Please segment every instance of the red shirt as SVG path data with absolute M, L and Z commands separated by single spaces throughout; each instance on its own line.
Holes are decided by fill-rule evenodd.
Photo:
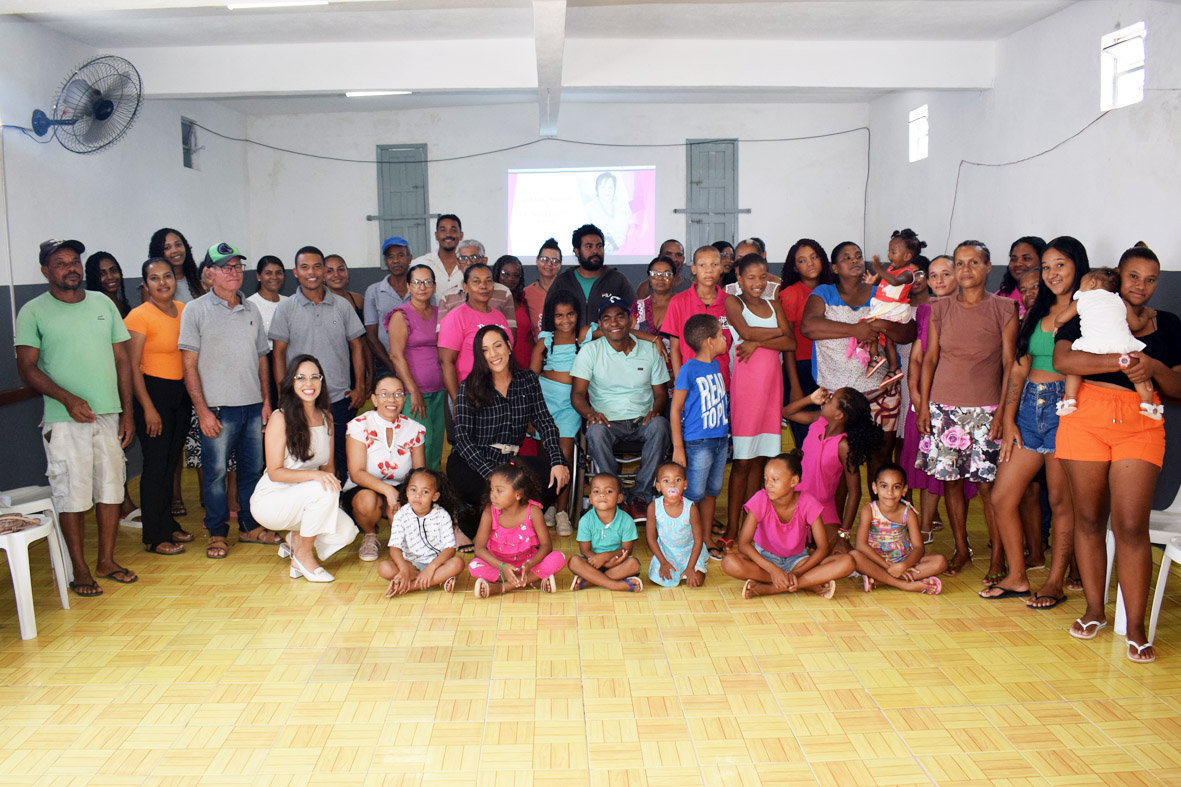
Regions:
M 799 281 L 786 288 L 782 288 L 778 291 L 777 296 L 784 311 L 786 318 L 792 325 L 796 343 L 795 357 L 797 361 L 802 360 L 810 360 L 812 356 L 812 340 L 804 336 L 801 332 L 802 318 L 806 301 L 813 291 L 803 281 Z
M 725 308 L 726 295 L 721 287 L 717 287 L 715 301 L 707 307 L 698 295 L 695 286 L 689 289 L 676 295 L 671 299 L 660 331 L 677 338 L 680 343 L 680 351 L 682 362 L 694 356 L 694 352 L 685 341 L 683 333 L 685 323 L 692 315 L 705 313 L 716 317 L 722 325 L 726 344 L 726 354 L 716 358 L 719 364 L 727 391 L 730 384 L 730 350 L 733 339 L 730 331 Z

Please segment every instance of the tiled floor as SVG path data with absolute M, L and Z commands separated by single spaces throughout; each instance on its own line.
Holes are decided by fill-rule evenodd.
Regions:
M 39 638 L 20 641 L 8 577 L 0 577 L 0 784 L 542 785 L 971 784 L 1181 784 L 1181 598 L 1167 597 L 1155 665 L 1132 665 L 1109 627 L 1090 644 L 1069 638 L 1065 628 L 1081 610 L 1081 593 L 1053 612 L 1029 612 L 1020 601 L 988 602 L 978 598 L 982 565 L 946 582 L 943 596 L 929 597 L 883 589 L 864 595 L 858 582 L 843 579 L 832 602 L 809 595 L 743 601 L 737 583 L 712 566 L 705 586 L 699 590 L 646 588 L 643 594 L 524 592 L 484 601 L 473 598 L 466 576 L 453 596 L 436 590 L 387 601 L 373 565 L 340 555 L 327 564 L 338 580 L 323 587 L 288 578 L 272 547 L 234 546 L 227 561 L 206 560 L 201 538 L 180 558 L 140 553 L 138 531 L 122 530 L 118 557 L 141 575 L 131 587 L 104 580 L 104 597 L 71 600 L 71 611 L 56 609 L 44 541 L 33 552 Z M 978 515 L 971 518 L 976 544 L 986 542 Z M 949 550 L 943 533 L 934 548 Z

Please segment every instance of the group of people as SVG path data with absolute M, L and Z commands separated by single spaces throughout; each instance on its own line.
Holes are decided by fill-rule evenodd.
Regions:
M 380 247 L 388 274 L 361 294 L 349 292 L 345 260 L 306 245 L 293 256 L 294 296 L 280 295 L 287 268 L 274 255 L 258 258 L 255 293 L 243 295 L 245 254 L 228 242 L 212 244 L 199 267 L 183 234 L 167 227 L 151 237 L 138 307 L 130 305 L 117 261 L 101 251 L 82 265 L 80 241 L 46 240 L 39 259 L 50 290 L 22 307 L 15 336 L 21 378 L 46 398 L 43 436 L 49 479 L 73 561 L 75 594 L 101 595 L 95 576 L 133 583 L 137 575 L 114 562 L 114 539 L 127 496 L 122 449 L 137 434 L 144 453 L 140 513 L 147 552 L 178 555 L 194 537 L 182 528 L 177 466 L 192 453 L 200 468 L 207 558 L 226 558 L 230 521 L 237 519 L 238 544 L 274 544 L 295 578 L 332 582 L 322 562 L 360 537 L 359 559 L 377 562 L 389 595 L 440 585 L 450 592 L 466 563 L 479 597 L 530 586 L 554 592 L 557 572 L 569 565 L 575 590 L 590 585 L 635 593 L 641 589 L 637 521 L 645 521 L 652 583 L 699 586 L 713 558 L 723 572 L 745 580 L 743 597 L 807 589 L 830 598 L 842 576 L 933 595 L 974 559 L 966 528 L 968 501 L 979 496 L 992 544 L 982 599 L 1022 598 L 1036 611 L 1059 605 L 1072 581 L 1085 592 L 1088 607 L 1069 632 L 1087 640 L 1104 628 L 1104 540 L 1109 510 L 1128 613 L 1129 659 L 1155 659 L 1143 627 L 1149 577 L 1148 510 L 1165 451 L 1160 399 L 1181 396 L 1181 322 L 1148 306 L 1161 270 L 1158 258 L 1142 244 L 1125 251 L 1117 268 L 1091 268 L 1084 245 L 1072 237 L 1017 239 L 999 292 L 989 293 L 990 249 L 974 239 L 929 260 L 911 229 L 893 232 L 884 263 L 847 241 L 827 252 L 815 239 L 799 239 L 775 276 L 759 238 L 686 250 L 676 239 L 664 242 L 637 291 L 621 271 L 605 264 L 605 234 L 592 224 L 573 231 L 574 266 L 566 266 L 557 240 L 542 243 L 532 285 L 520 259 L 506 254 L 490 266 L 482 243 L 464 237 L 459 217 L 444 214 L 435 224 L 436 251 L 415 258 L 406 239 L 390 237 Z M 942 497 L 955 547 L 951 557 L 926 553 Z M 82 517 L 94 504 L 99 527 L 99 557 L 92 574 L 82 554 Z M 593 466 L 585 489 L 571 489 L 573 451 L 581 436 Z M 634 484 L 621 483 L 615 453 L 622 446 L 640 453 Z M 1043 563 L 1047 539 L 1052 549 L 1049 573 L 1035 591 L 1026 572 Z M 554 549 L 550 529 L 579 543 L 570 559 Z M 570 494 L 590 505 L 575 525 L 567 514 Z M 782 453 L 782 426 L 790 425 L 797 451 Z M 376 531 L 383 519 L 391 531 L 384 560 Z M 728 511 L 715 510 L 729 464 Z M 862 506 L 862 466 L 872 498 Z M 1050 513 L 1049 539 L 1043 529 L 1042 499 Z

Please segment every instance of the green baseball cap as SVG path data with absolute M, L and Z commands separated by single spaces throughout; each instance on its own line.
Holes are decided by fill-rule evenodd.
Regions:
M 202 267 L 212 266 L 222 268 L 235 258 L 246 259 L 244 255 L 235 247 L 228 243 L 222 242 L 210 246 L 202 263 Z

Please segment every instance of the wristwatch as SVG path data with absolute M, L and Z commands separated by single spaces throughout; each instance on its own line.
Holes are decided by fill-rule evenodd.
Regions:
M 1127 369 L 1131 364 L 1132 359 L 1130 355 L 1125 353 L 1120 355 L 1118 362 L 1121 369 Z

